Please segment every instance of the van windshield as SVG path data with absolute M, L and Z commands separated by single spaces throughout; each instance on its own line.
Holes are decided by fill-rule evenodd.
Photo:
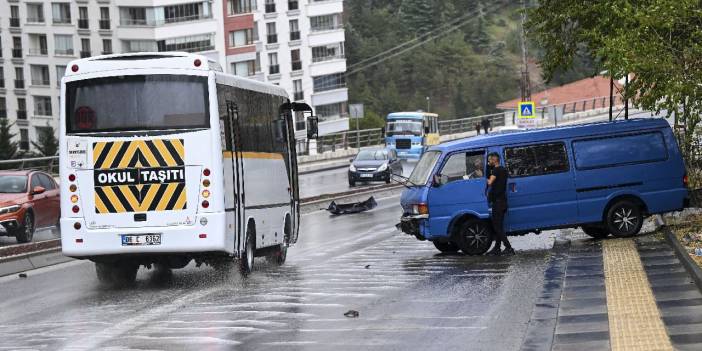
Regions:
M 438 159 L 441 154 L 439 151 L 429 151 L 424 153 L 411 174 L 409 178 L 409 183 L 417 185 L 425 185 Z
M 66 92 L 66 123 L 67 133 L 80 133 L 126 131 L 203 128 L 209 128 L 207 82 L 207 77 L 202 76 L 160 75 L 141 75 L 119 76 L 82 80 L 67 83 Z

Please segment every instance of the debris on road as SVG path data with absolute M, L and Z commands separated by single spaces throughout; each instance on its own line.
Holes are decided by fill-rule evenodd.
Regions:
M 27 278 L 27 274 L 25 273 L 20 273 L 18 276 L 21 278 Z
M 356 318 L 360 315 L 358 311 L 354 310 L 350 310 L 345 313 L 344 312 L 344 317 L 345 316 L 349 318 Z
M 372 195 L 371 197 L 364 201 L 345 204 L 337 204 L 335 200 L 331 202 L 326 210 L 335 215 L 349 214 L 353 213 L 357 213 L 373 209 L 377 206 L 377 203 Z
M 369 269 L 371 266 L 372 265 L 367 265 L 366 264 L 365 269 Z

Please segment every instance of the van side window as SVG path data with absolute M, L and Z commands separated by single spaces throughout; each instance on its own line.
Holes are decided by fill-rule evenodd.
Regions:
M 589 169 L 626 164 L 650 162 L 666 160 L 668 156 L 665 142 L 661 133 L 657 132 L 632 135 L 624 135 L 613 137 L 582 140 L 573 141 L 573 147 L 576 166 L 579 169 Z
M 478 152 L 468 152 L 456 153 L 449 156 L 442 169 L 441 174 L 448 177 L 449 182 L 460 180 L 464 180 L 484 178 L 485 165 L 484 164 L 485 154 L 483 150 Z
M 533 176 L 554 173 L 565 172 L 569 170 L 569 164 L 565 146 L 563 142 L 553 143 L 514 147 L 508 147 L 504 149 L 506 167 L 509 173 L 510 177 L 516 177 Z

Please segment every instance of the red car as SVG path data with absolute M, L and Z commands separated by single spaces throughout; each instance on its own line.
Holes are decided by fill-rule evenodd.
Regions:
M 60 213 L 59 189 L 55 181 L 49 174 L 39 171 L 0 171 L 0 236 L 15 236 L 18 242 L 23 243 L 32 241 L 35 229 L 54 227 L 58 228 Z

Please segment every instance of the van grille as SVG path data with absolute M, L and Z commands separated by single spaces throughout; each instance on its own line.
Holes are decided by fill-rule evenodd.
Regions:
M 396 142 L 396 148 L 399 149 L 410 149 L 411 147 L 411 140 L 409 139 L 397 139 Z

